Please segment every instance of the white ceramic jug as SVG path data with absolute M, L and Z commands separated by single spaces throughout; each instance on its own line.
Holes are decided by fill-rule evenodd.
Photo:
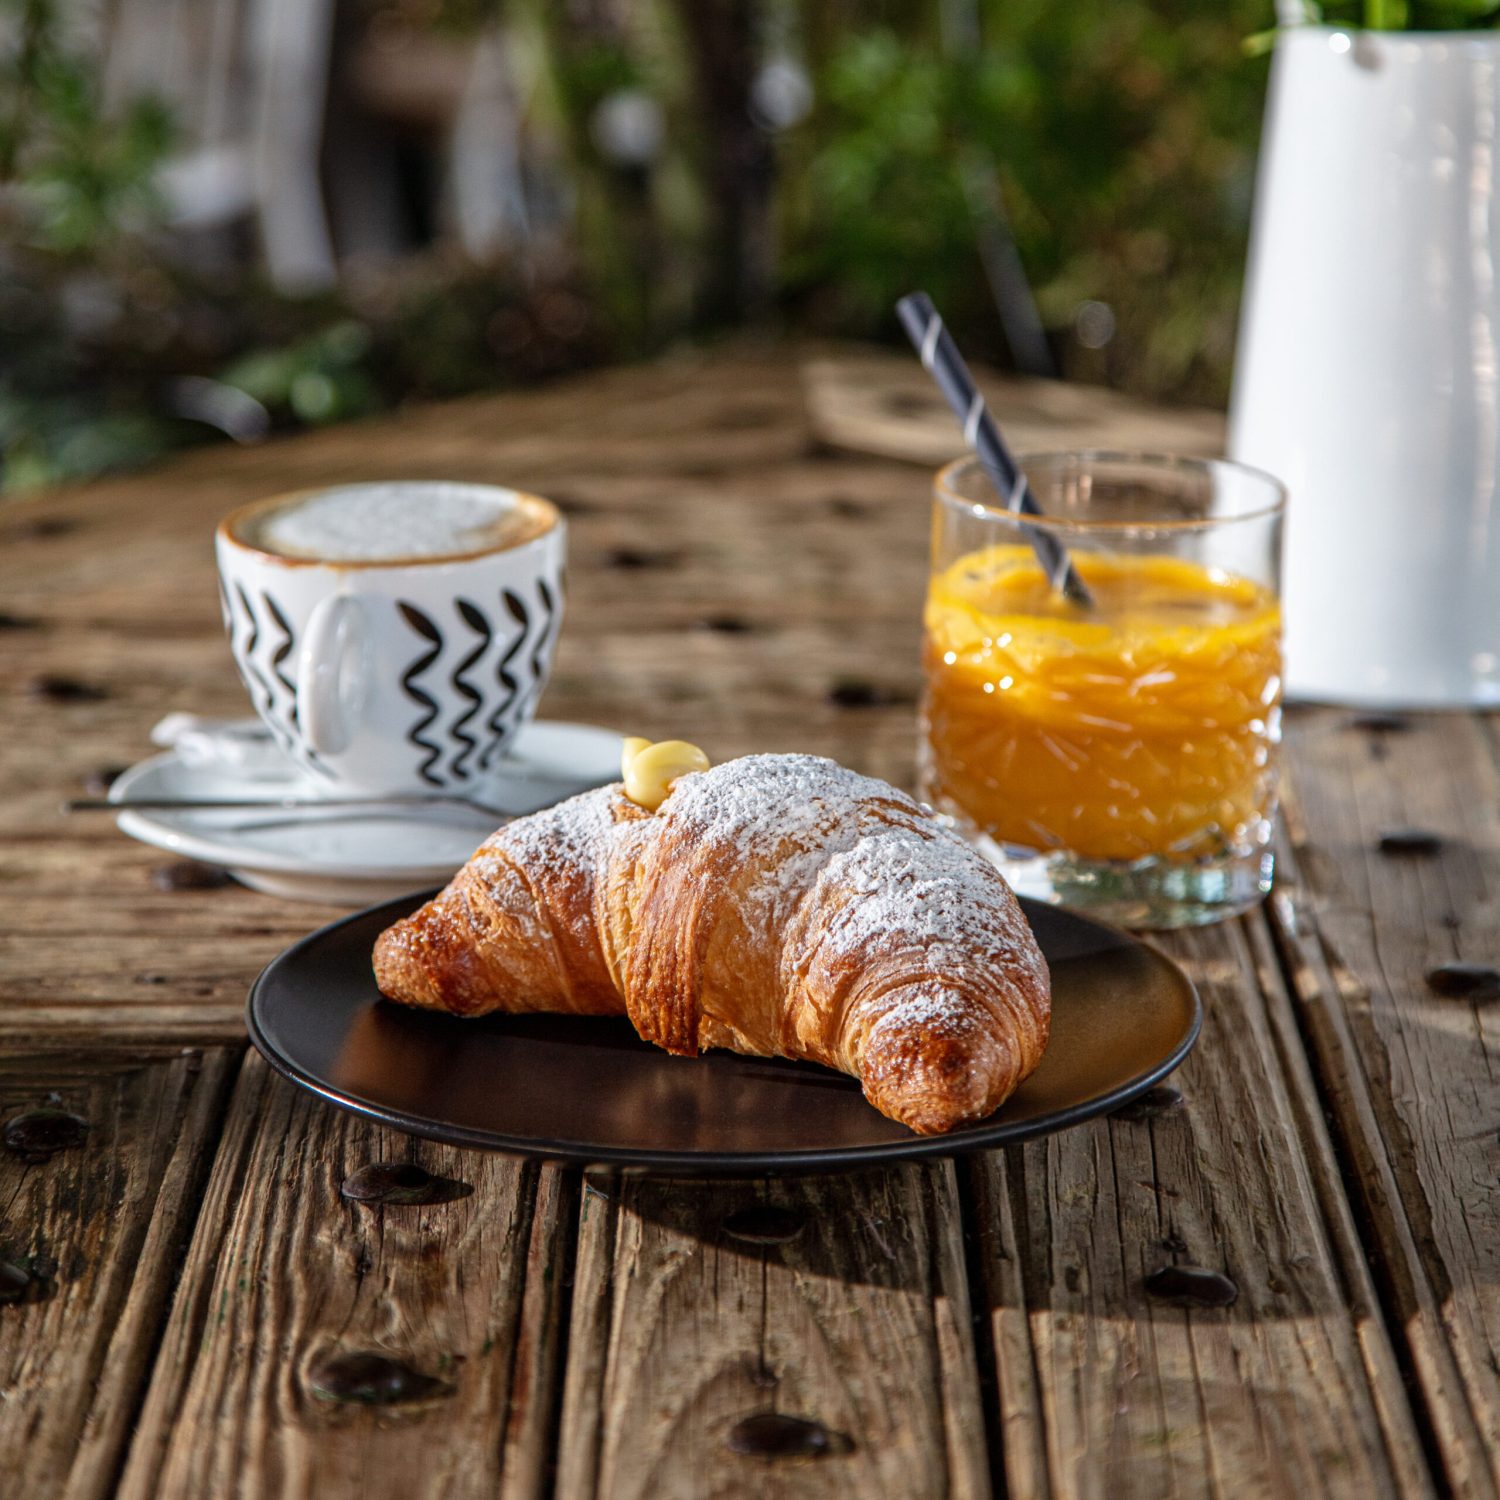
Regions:
M 1283 34 L 1274 59 L 1232 403 L 1230 454 L 1280 477 L 1290 489 L 1284 581 L 1288 692 L 1294 696 L 1364 705 L 1436 707 L 1500 703 L 1500 498 L 1500 32 L 1380 33 L 1297 26 Z

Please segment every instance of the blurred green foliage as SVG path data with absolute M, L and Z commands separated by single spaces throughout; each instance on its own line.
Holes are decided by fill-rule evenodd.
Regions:
M 1304 13 L 1309 21 L 1326 24 L 1359 26 L 1372 29 L 1426 31 L 1476 29 L 1487 29 L 1500 20 L 1500 7 L 1491 0 L 1327 0 L 1321 4 L 1307 0 Z
M 889 327 L 891 302 L 903 291 L 922 284 L 966 333 L 965 343 L 999 354 L 998 324 L 978 260 L 975 217 L 963 176 L 965 160 L 982 162 L 999 186 L 1019 251 L 1064 373 L 1121 385 L 1148 396 L 1216 401 L 1226 397 L 1266 69 L 1241 59 L 1241 38 L 1266 18 L 1262 4 L 1239 0 L 1208 8 L 1192 0 L 1116 1 L 1059 6 L 1044 0 L 988 0 L 976 7 L 980 47 L 894 25 L 849 36 L 832 46 L 822 66 L 804 180 L 788 222 L 790 286 L 816 309 L 819 322 L 878 331 Z M 1114 332 L 1097 348 L 1077 337 L 1076 319 L 1088 304 L 1103 304 Z
M 989 203 L 1001 203 L 1061 372 L 1172 400 L 1222 401 L 1227 392 L 1267 63 L 1244 57 L 1245 42 L 1273 20 L 1267 0 L 1075 0 L 568 0 L 363 0 L 363 15 L 396 10 L 405 25 L 470 35 L 502 19 L 536 66 L 526 128 L 556 142 L 545 158 L 565 174 L 576 260 L 536 267 L 472 265 L 439 248 L 310 300 L 278 296 L 251 273 L 211 278 L 176 256 L 153 182 L 175 139 L 166 111 L 149 99 L 107 112 L 100 103 L 97 62 L 68 51 L 58 19 L 63 0 L 0 0 L 0 304 L 0 485 L 8 491 L 139 461 L 165 447 L 212 433 L 214 403 L 178 399 L 182 378 L 213 381 L 257 402 L 273 427 L 312 425 L 652 350 L 740 316 L 795 330 L 897 339 L 891 305 L 905 291 L 925 286 L 975 356 L 1008 357 L 978 242 Z M 716 83 L 774 65 L 802 80 L 806 105 L 757 122 L 762 147 L 713 107 Z M 1458 0 L 1350 0 L 1322 11 L 1342 23 L 1485 24 L 1497 11 Z M 727 225 L 744 240 L 745 287 L 737 309 L 711 293 Z M 689 8 L 698 4 L 737 21 L 738 52 Z M 611 145 L 609 119 L 640 147 Z
M 153 177 L 172 140 L 171 119 L 155 100 L 137 98 L 115 117 L 102 110 L 97 67 L 67 49 L 52 0 L 0 0 L 0 23 L 9 28 L 14 43 L 0 52 L 0 452 L 5 456 L 0 485 L 6 492 L 31 488 L 71 473 L 89 474 L 145 461 L 173 441 L 173 427 L 137 390 L 106 393 L 90 380 L 89 337 L 117 306 L 116 283 L 130 262 L 132 239 L 157 221 L 161 208 Z
M 1313 25 L 1322 24 L 1372 30 L 1444 31 L 1493 29 L 1500 21 L 1500 5 L 1493 0 L 1323 0 L 1290 0 L 1289 8 L 1298 22 Z M 1272 49 L 1281 28 L 1274 26 L 1248 35 L 1245 44 L 1247 55 L 1256 56 Z
M 512 380 L 528 380 L 598 361 L 605 350 L 592 311 L 564 265 L 535 277 L 518 268 L 480 265 L 439 251 L 412 257 L 387 273 L 368 272 L 333 294 L 294 298 L 278 294 L 254 272 L 205 275 L 174 253 L 156 176 L 176 138 L 168 112 L 156 99 L 139 98 L 112 112 L 101 105 L 98 60 L 68 48 L 64 10 L 53 0 L 0 0 L 0 111 L 0 493 L 14 493 L 145 463 L 176 446 L 226 435 L 247 440 L 279 427 L 316 426 L 357 417 L 408 400 L 451 396 Z M 228 399 L 237 391 L 257 405 L 247 408 Z
M 776 176 L 771 229 L 777 249 L 773 294 L 784 324 L 835 334 L 897 338 L 892 306 L 901 293 L 925 286 L 974 352 L 1003 360 L 1007 351 L 979 252 L 974 173 L 999 195 L 1062 371 L 1171 400 L 1224 401 L 1227 393 L 1267 65 L 1244 57 L 1243 40 L 1268 20 L 1266 0 L 1229 0 L 1211 8 L 1195 0 L 1087 0 L 1065 7 L 1043 0 L 766 1 L 761 8 L 764 57 L 794 60 L 810 83 L 810 112 L 774 133 Z M 558 109 L 573 125 L 573 165 L 589 215 L 580 248 L 608 305 L 608 321 L 643 344 L 672 334 L 700 301 L 689 286 L 707 255 L 703 199 L 685 204 L 683 188 L 705 120 L 686 73 L 676 5 L 628 6 L 632 21 L 580 28 L 571 9 L 545 7 L 542 24 Z M 667 124 L 663 149 L 648 174 L 607 161 L 587 124 L 609 92 L 645 87 L 660 104 Z M 1075 324 L 1081 309 L 1103 307 L 1105 337 L 1077 338 Z
M 105 255 L 117 235 L 141 231 L 155 222 L 161 207 L 153 176 L 174 139 L 171 116 L 156 99 L 141 96 L 108 116 L 101 107 L 99 71 L 93 62 L 66 48 L 54 0 L 2 0 L 0 20 L 14 28 L 16 43 L 0 55 L 0 182 L 16 184 L 27 239 L 36 247 L 66 255 Z

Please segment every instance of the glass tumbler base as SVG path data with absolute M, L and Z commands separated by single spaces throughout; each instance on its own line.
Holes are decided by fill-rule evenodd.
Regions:
M 1253 908 L 1263 900 L 1272 887 L 1275 854 L 1268 848 L 1226 852 L 1190 861 L 1176 861 L 1156 855 L 1129 862 L 1087 859 L 1067 851 L 1031 852 L 998 843 L 963 818 L 939 806 L 937 812 L 996 866 L 1018 894 L 1080 911 L 1117 925 L 1137 929 L 1160 930 L 1212 924 Z

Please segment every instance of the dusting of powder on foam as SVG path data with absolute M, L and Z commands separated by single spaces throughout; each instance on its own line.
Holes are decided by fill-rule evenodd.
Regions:
M 477 493 L 464 485 L 393 484 L 339 488 L 272 512 L 258 526 L 261 543 L 284 555 L 352 562 L 401 557 L 418 558 L 444 556 L 489 544 L 497 528 L 515 514 L 515 505 L 509 494 Z

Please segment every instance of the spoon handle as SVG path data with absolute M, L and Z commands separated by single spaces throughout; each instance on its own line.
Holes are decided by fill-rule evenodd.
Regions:
M 384 797 L 322 799 L 297 797 L 223 798 L 184 798 L 152 797 L 119 799 L 93 798 L 72 799 L 61 804 L 64 813 L 105 811 L 117 813 L 132 810 L 170 811 L 305 810 L 336 811 L 345 809 L 404 808 L 438 805 L 460 805 L 492 817 L 507 818 L 520 815 L 514 810 L 496 807 L 458 796 L 388 796 Z

